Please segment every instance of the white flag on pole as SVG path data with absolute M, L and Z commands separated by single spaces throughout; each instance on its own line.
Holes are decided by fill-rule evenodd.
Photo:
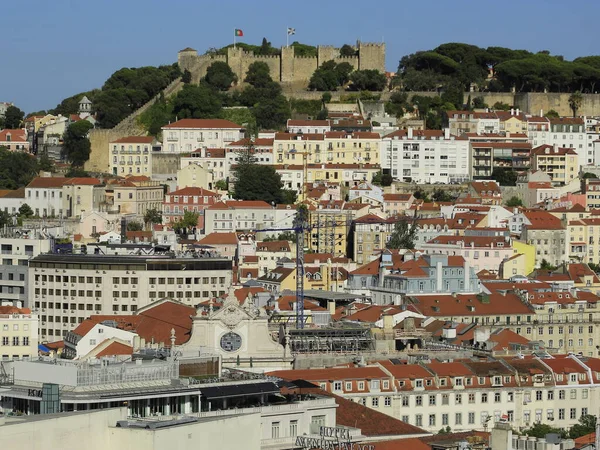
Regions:
M 295 35 L 296 31 L 295 33 L 295 28 L 292 28 L 288 27 L 287 30 L 287 34 L 290 35 Z

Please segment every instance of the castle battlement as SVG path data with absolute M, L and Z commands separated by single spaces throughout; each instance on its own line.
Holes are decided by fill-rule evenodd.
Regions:
M 366 43 L 358 42 L 356 47 L 358 51 L 358 56 L 340 56 L 340 49 L 330 45 L 317 45 L 317 56 L 296 56 L 294 47 L 282 47 L 280 55 L 257 55 L 252 51 L 247 51 L 239 47 L 235 49 L 228 47 L 226 55 L 199 55 L 197 51 L 189 47 L 178 52 L 178 64 L 182 70 L 189 70 L 192 74 L 192 82 L 197 83 L 206 73 L 208 66 L 216 61 L 223 61 L 227 63 L 240 80 L 244 79 L 249 66 L 254 62 L 260 61 L 268 64 L 272 78 L 277 81 L 288 83 L 302 83 L 307 84 L 315 70 L 326 61 L 331 60 L 350 63 L 356 70 L 373 69 L 385 73 L 385 44 L 379 43 Z

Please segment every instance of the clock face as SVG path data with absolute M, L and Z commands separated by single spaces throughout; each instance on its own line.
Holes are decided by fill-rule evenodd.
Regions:
M 236 333 L 232 332 L 228 332 L 221 337 L 220 341 L 220 345 L 222 349 L 228 352 L 232 352 L 236 351 L 240 349 L 242 343 L 242 339 L 240 335 Z

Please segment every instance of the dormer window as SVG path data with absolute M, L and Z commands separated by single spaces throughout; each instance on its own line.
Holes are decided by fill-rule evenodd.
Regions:
M 365 385 L 364 381 L 359 381 L 358 384 L 358 390 L 363 391 L 365 389 Z
M 422 388 L 423 386 L 423 380 L 419 379 L 417 380 L 415 380 L 415 386 L 418 388 Z
M 478 384 L 480 385 L 484 385 L 485 383 L 485 377 L 478 377 Z
M 577 380 L 577 374 L 570 374 L 569 376 L 569 380 L 572 382 L 576 382 Z
M 446 380 L 447 379 L 444 378 L 440 379 L 440 386 L 446 386 Z
M 463 384 L 463 379 L 461 378 L 455 378 L 454 382 L 456 386 L 462 386 Z
M 433 380 L 429 379 L 427 380 L 426 381 L 426 386 L 430 386 L 432 385 L 432 381 Z

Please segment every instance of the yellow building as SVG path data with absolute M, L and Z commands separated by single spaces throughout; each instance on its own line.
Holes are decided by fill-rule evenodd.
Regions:
M 311 251 L 318 253 L 329 253 L 335 256 L 347 255 L 348 249 L 348 240 L 354 219 L 361 217 L 369 213 L 371 205 L 345 202 L 340 200 L 338 201 L 320 201 L 315 209 L 309 209 L 309 222 L 311 229 L 306 243 Z
M 164 190 L 162 185 L 157 181 L 151 181 L 147 176 L 132 176 L 124 179 L 111 180 L 108 182 L 105 190 L 106 194 L 105 199 L 106 211 L 111 213 L 132 214 L 142 217 L 149 209 L 162 210 L 162 205 L 164 197 Z
M 513 240 L 512 242 L 515 256 L 516 255 L 522 254 L 524 256 L 518 260 L 519 268 L 524 272 L 518 273 L 526 276 L 533 272 L 535 268 L 536 254 L 536 249 L 535 245 L 531 245 L 521 241 Z
M 28 309 L 9 306 L 0 306 L 0 360 L 18 359 L 25 358 L 38 356 L 38 316 L 34 314 Z
M 585 218 L 583 219 L 573 220 L 568 222 L 568 227 L 569 242 L 568 249 L 570 258 L 585 263 L 596 263 L 600 262 L 600 218 Z
M 567 184 L 578 177 L 579 165 L 578 156 L 574 149 L 570 148 L 559 148 L 558 146 L 542 145 L 531 150 L 531 170 L 539 170 L 548 174 L 551 178 L 554 184 Z
M 500 121 L 500 131 L 507 133 L 527 133 L 527 119 L 525 114 L 521 113 L 519 109 L 516 110 L 512 109 L 508 111 L 496 111 L 495 113 L 498 117 Z
M 300 133 L 276 133 L 273 145 L 274 159 L 274 164 L 303 164 L 302 154 L 306 154 L 308 164 L 349 164 L 366 163 L 379 164 L 379 147 L 381 139 L 379 133 L 365 132 L 358 132 L 330 131 L 323 133 L 306 134 Z
M 152 136 L 129 136 L 109 142 L 109 150 L 110 172 L 114 175 L 126 176 L 127 175 L 140 175 L 151 176 L 152 172 L 152 146 L 157 143 Z
M 177 185 L 179 189 L 187 187 L 197 187 L 210 190 L 215 188 L 214 184 L 215 184 L 214 174 L 213 170 L 207 170 L 202 164 L 190 164 L 177 171 Z

